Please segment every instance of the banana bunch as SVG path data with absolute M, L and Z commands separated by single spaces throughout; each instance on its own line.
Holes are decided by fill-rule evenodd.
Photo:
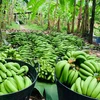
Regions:
M 89 76 L 97 76 L 100 72 L 100 67 L 99 63 L 98 63 L 93 60 L 88 60 L 84 61 L 84 62 L 80 64 L 79 72 L 79 76 L 84 80 Z
M 73 85 L 71 86 L 71 90 L 79 93 L 80 94 L 88 96 L 93 98 L 100 99 L 100 88 L 99 90 L 100 86 L 100 82 L 98 82 L 96 78 L 91 76 L 90 76 L 88 77 L 87 77 L 85 81 L 83 80 L 79 77 L 77 79 Z
M 61 60 L 63 61 L 59 61 L 56 65 L 55 68 L 55 72 L 57 79 L 59 79 L 60 82 L 65 83 L 66 83 L 66 82 L 68 78 L 69 71 L 70 65 L 66 60 Z
M 27 73 L 29 70 L 28 66 L 25 65 L 21 66 L 17 63 L 15 62 L 7 62 L 4 64 L 0 62 L 0 95 L 11 93 L 16 92 L 25 88 L 26 88 L 32 84 L 32 82 L 29 76 L 27 76 Z

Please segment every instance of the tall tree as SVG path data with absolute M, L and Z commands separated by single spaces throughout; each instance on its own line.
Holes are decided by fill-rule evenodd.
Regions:
M 74 10 L 72 16 L 73 17 L 72 22 L 72 28 L 71 32 L 73 33 L 74 32 L 74 28 L 75 18 L 76 6 L 76 0 L 74 0 Z
M 80 5 L 78 18 L 77 31 L 78 32 L 80 32 L 80 25 L 82 18 L 82 0 L 80 0 Z
M 93 31 L 94 25 L 95 13 L 96 4 L 96 0 L 93 0 L 92 5 L 92 13 L 90 22 L 90 26 L 89 39 L 89 43 L 91 43 L 92 45 L 93 40 L 92 42 L 93 36 Z
M 2 0 L 0 0 L 0 47 L 2 43 L 2 36 L 1 29 L 2 17 L 2 8 L 1 10 L 2 6 Z

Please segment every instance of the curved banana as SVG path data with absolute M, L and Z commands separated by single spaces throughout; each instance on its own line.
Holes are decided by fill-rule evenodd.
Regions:
M 20 68 L 20 67 L 19 63 L 13 62 L 8 62 L 19 70 Z
M 7 78 L 6 72 L 5 74 L 1 69 L 0 71 L 0 76 L 5 79 L 6 78 Z
M 27 76 L 22 77 L 24 78 L 24 83 L 25 83 L 24 87 L 26 88 L 32 84 L 32 83 L 31 79 Z
M 96 98 L 96 99 L 100 100 L 100 93 L 99 93 Z
M 93 78 L 90 83 L 88 87 L 86 95 L 87 94 L 89 97 L 91 94 L 94 90 L 97 84 L 97 79 L 95 78 Z
M 77 91 L 76 90 L 75 82 L 71 87 L 72 92 L 73 91 Z
M 83 74 L 84 75 L 89 76 L 93 76 L 91 73 L 82 68 L 79 68 L 79 72 Z
M 93 91 L 91 95 L 91 97 L 96 98 L 97 96 L 100 92 L 100 82 L 99 82 Z
M 70 71 L 69 69 L 68 81 L 67 79 L 67 84 L 71 86 L 71 80 L 73 79 L 75 72 L 72 68 Z
M 0 77 L 0 83 L 3 81 L 1 75 Z
M 10 70 L 8 68 L 6 71 L 7 76 L 10 77 L 12 76 L 12 74 Z
M 81 85 L 81 79 L 82 78 L 78 77 L 75 83 L 76 89 L 76 91 L 80 94 L 82 94 Z
M 87 78 L 84 82 L 83 86 L 84 88 L 83 87 L 82 92 L 85 96 L 86 95 L 88 87 L 93 78 L 94 77 L 91 76 L 87 77 Z
M 0 61 L 0 70 L 3 70 L 1 71 L 6 72 L 6 68 Z
M 17 92 L 19 90 L 15 87 L 14 86 L 9 80 L 7 80 L 5 81 L 6 89 L 9 90 L 9 93 Z
M 61 78 L 60 77 L 60 82 L 65 83 L 67 82 L 69 69 L 70 68 L 70 64 L 66 63 L 62 71 Z
M 64 67 L 67 62 L 66 60 L 61 60 L 63 61 L 60 61 L 56 64 L 55 69 L 55 73 L 57 78 L 59 79 L 61 75 L 62 71 Z
M 24 89 L 24 81 L 22 77 L 17 75 L 14 75 L 14 78 L 17 84 L 18 90 L 20 90 Z
M 5 94 L 7 94 L 8 93 L 4 85 L 4 82 L 0 84 L 0 86 L 1 90 L 0 88 L 1 92 L 3 92 Z
M 90 68 L 88 67 L 90 66 L 88 66 L 83 63 L 79 66 L 82 68 L 86 70 L 92 74 L 94 74 L 93 70 Z
M 90 61 L 87 60 L 83 63 L 93 70 L 93 72 L 96 72 L 96 68 L 92 65 Z
M 70 84 L 72 85 L 74 82 L 75 84 L 75 82 L 78 77 L 78 72 L 79 71 L 75 70 L 75 73 L 72 79 Z
M 8 80 L 13 84 L 15 88 L 18 88 L 16 82 L 13 77 L 9 77 Z
M 79 72 L 79 76 L 80 76 L 82 80 L 86 80 L 87 76 L 86 76 L 83 74 Z

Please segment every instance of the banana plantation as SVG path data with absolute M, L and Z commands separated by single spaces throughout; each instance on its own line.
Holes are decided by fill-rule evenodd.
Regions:
M 100 0 L 0 0 L 0 100 L 99 100 L 100 98 L 100 39 Z

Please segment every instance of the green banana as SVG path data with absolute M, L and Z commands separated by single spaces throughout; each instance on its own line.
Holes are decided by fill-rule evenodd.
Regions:
M 14 72 L 16 71 L 10 70 L 12 74 L 12 76 L 16 75 L 18 73 Z
M 83 74 L 84 75 L 89 76 L 93 76 L 91 73 L 82 68 L 79 68 L 79 72 Z
M 15 88 L 18 88 L 16 82 L 13 77 L 8 77 L 8 80 L 13 84 Z
M 69 85 L 71 85 L 71 80 L 73 79 L 75 72 L 75 70 L 71 69 L 69 72 L 67 83 Z
M 83 88 L 84 81 L 82 80 L 81 79 L 81 83 L 80 87 L 81 85 L 81 90 L 83 90 L 84 86 Z
M 17 92 L 19 90 L 8 80 L 5 81 L 5 86 L 8 91 L 9 89 L 9 93 Z
M 82 56 L 86 57 L 86 53 L 83 51 L 75 51 L 73 54 L 74 57 L 76 57 L 80 55 L 84 55 Z
M 22 77 L 17 75 L 14 75 L 14 78 L 17 84 L 18 88 L 18 90 L 20 90 L 24 89 L 24 81 Z
M 98 97 L 97 96 L 100 92 L 100 81 L 95 88 L 90 96 L 94 98 Z
M 99 93 L 96 98 L 96 99 L 100 100 L 100 93 Z
M 88 67 L 90 66 L 88 66 L 83 63 L 79 66 L 82 68 L 86 70 L 92 74 L 94 74 L 93 70 L 90 68 Z
M 78 77 L 78 72 L 79 71 L 75 70 L 75 73 L 72 79 L 70 84 L 72 85 L 74 82 L 75 84 L 75 82 Z
M 6 77 L 7 79 L 7 76 L 1 69 L 0 72 L 1 77 L 5 79 Z
M 96 72 L 96 68 L 90 63 L 90 60 L 89 62 L 88 60 L 83 63 L 93 70 L 93 72 Z
M 19 70 L 20 69 L 20 65 L 18 63 L 14 62 L 8 62 Z
M 24 83 L 25 83 L 24 87 L 26 88 L 32 84 L 32 83 L 31 79 L 27 76 L 22 77 L 24 78 Z
M 91 76 L 87 77 L 87 78 L 84 82 L 83 87 L 84 87 L 82 91 L 83 94 L 86 95 L 88 87 L 93 78 L 94 77 Z
M 98 62 L 91 61 L 91 64 L 96 68 L 96 72 L 100 72 L 100 69 L 98 65 Z
M 6 68 L 0 61 L 0 70 L 3 70 L 1 71 L 6 72 Z
M 64 67 L 67 62 L 66 60 L 61 60 L 63 61 L 60 61 L 56 64 L 55 69 L 55 73 L 57 78 L 59 79 L 61 75 L 62 71 Z
M 60 77 L 60 82 L 65 83 L 67 82 L 69 69 L 70 68 L 70 64 L 66 63 L 62 71 L 61 78 Z
M 97 84 L 97 79 L 95 78 L 93 78 L 90 83 L 88 87 L 86 95 L 87 94 L 89 97 L 91 94 L 94 90 Z
M 6 69 L 6 73 L 8 77 L 11 77 L 12 75 L 11 71 L 8 69 Z
M 21 67 L 17 74 L 18 74 L 18 75 L 23 73 L 27 73 L 29 70 L 28 66 L 25 65 Z
M 1 92 L 3 92 L 5 94 L 7 94 L 8 93 L 4 85 L 4 82 L 0 84 L 0 86 L 1 90 L 0 88 Z
M 8 69 L 12 69 L 13 66 L 10 64 L 10 62 L 6 63 L 3 65 Z
M 82 94 L 81 85 L 81 79 L 82 78 L 78 77 L 75 83 L 76 89 L 76 91 L 80 94 Z
M 4 93 L 0 91 L 0 95 L 4 95 Z
M 76 90 L 75 82 L 71 87 L 72 92 L 73 91 L 77 91 Z
M 1 75 L 0 77 L 0 83 L 3 81 Z
M 87 76 L 86 76 L 79 72 L 79 76 L 80 76 L 82 80 L 86 80 Z

